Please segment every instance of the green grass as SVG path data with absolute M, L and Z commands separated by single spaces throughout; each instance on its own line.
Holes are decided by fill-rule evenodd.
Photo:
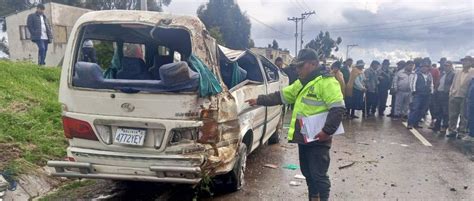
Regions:
M 33 64 L 4 61 L 0 60 L 0 145 L 5 145 L 18 147 L 21 153 L 21 158 L 31 163 L 38 165 L 44 165 L 47 160 L 60 158 L 65 155 L 66 141 L 63 136 L 61 120 L 61 109 L 58 100 L 58 93 L 60 73 L 60 68 L 43 68 Z
M 96 184 L 96 180 L 85 180 L 83 181 L 75 181 L 63 186 L 56 191 L 39 199 L 39 201 L 62 200 L 67 200 L 64 198 L 68 198 L 81 196 L 81 189 Z

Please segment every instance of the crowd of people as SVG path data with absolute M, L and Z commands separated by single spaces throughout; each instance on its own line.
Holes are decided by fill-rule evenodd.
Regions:
M 360 112 L 363 118 L 370 118 L 375 116 L 384 117 L 386 113 L 387 104 L 391 105 L 390 113 L 386 116 L 398 121 L 407 122 L 407 129 L 422 128 L 421 121 L 428 122 L 428 113 L 431 118 L 429 126 L 434 132 L 452 138 L 462 139 L 466 141 L 474 141 L 474 118 L 468 118 L 474 114 L 474 60 L 470 55 L 460 60 L 463 69 L 458 70 L 454 69 L 454 62 L 441 58 L 438 65 L 429 58 L 417 58 L 407 61 L 398 61 L 394 69 L 390 68 L 390 62 L 387 58 L 380 63 L 376 60 L 372 61 L 366 70 L 364 60 L 358 60 L 353 66 L 353 60 L 349 58 L 343 62 L 336 61 L 328 68 L 339 82 L 344 96 L 346 110 L 345 119 L 359 119 Z M 296 71 L 290 67 L 281 69 L 290 77 L 290 83 L 296 79 Z M 281 59 L 277 59 L 276 64 L 281 67 L 282 63 Z M 391 94 L 391 103 L 386 102 Z

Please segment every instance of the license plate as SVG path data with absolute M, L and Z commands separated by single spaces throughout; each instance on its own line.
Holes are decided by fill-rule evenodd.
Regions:
M 147 130 L 142 129 L 122 128 L 118 128 L 115 135 L 114 142 L 122 144 L 124 144 L 142 146 L 144 142 L 146 131 Z

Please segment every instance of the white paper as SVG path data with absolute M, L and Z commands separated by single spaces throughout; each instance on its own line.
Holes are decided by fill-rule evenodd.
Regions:
M 318 114 L 307 117 L 304 117 L 300 119 L 300 123 L 302 123 L 301 132 L 306 139 L 305 138 L 306 143 L 308 143 L 316 140 L 316 135 L 321 132 L 325 124 L 328 114 L 328 112 Z M 333 135 L 337 135 L 342 134 L 345 132 L 343 127 L 342 122 L 341 123 L 336 131 Z

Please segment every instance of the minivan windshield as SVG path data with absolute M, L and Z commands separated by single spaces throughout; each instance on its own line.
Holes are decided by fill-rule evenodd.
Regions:
M 142 91 L 151 92 L 196 92 L 199 86 L 199 75 L 188 61 L 191 56 L 191 40 L 188 31 L 183 29 L 163 28 L 137 24 L 90 24 L 82 27 L 80 34 L 80 39 L 76 50 L 73 75 L 73 86 L 83 88 L 119 90 L 123 92 L 138 92 Z

